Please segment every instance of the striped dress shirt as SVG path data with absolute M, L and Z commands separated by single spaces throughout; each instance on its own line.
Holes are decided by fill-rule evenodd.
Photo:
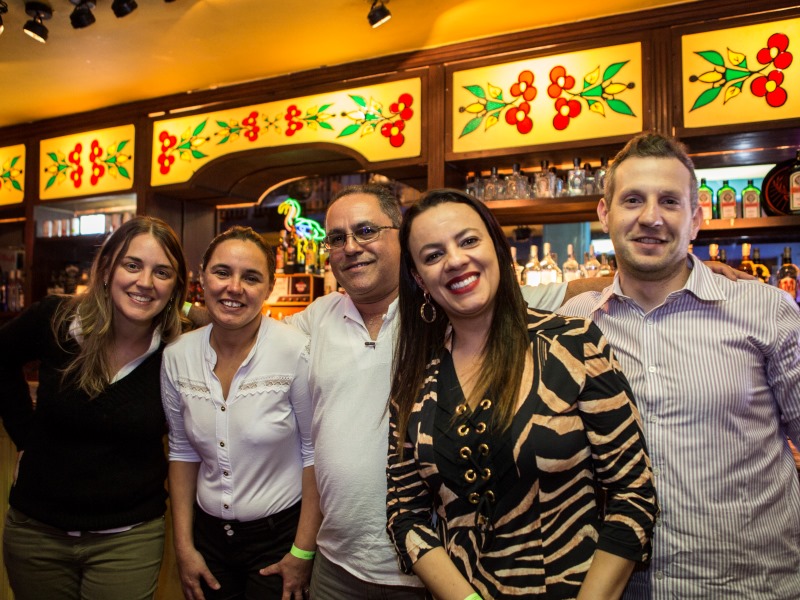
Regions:
M 692 272 L 684 288 L 668 295 L 664 303 L 647 313 L 621 291 L 618 277 L 603 292 L 589 292 L 572 299 L 559 311 L 567 315 L 593 318 L 607 337 L 632 387 L 642 417 L 661 511 L 653 536 L 653 559 L 648 569 L 634 573 L 626 592 L 625 599 L 766 599 L 797 600 L 800 596 L 800 484 L 786 437 L 800 443 L 800 310 L 785 292 L 758 282 L 734 282 L 715 274 L 693 256 L 689 259 Z

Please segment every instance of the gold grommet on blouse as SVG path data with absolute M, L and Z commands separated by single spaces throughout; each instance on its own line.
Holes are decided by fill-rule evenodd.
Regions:
M 492 404 L 491 400 L 489 399 L 483 399 L 480 403 L 481 408 L 485 410 L 491 408 Z
M 487 444 L 483 443 L 479 445 L 478 450 L 481 455 L 485 456 L 489 454 L 489 447 Z
M 480 422 L 476 427 L 476 432 L 480 434 L 484 433 L 486 430 L 486 425 L 484 422 Z
M 470 503 L 474 504 L 478 504 L 480 497 L 479 493 L 474 492 L 469 494 L 468 499 Z
M 471 469 L 470 469 L 464 473 L 464 477 L 466 481 L 471 483 L 475 481 L 477 479 L 477 475 L 475 471 Z
M 457 415 L 461 415 L 466 412 L 467 408 L 467 404 L 460 404 L 456 406 L 455 412 Z
M 487 468 L 483 468 L 482 479 L 484 480 L 488 480 L 491 476 L 491 469 Z
M 463 424 L 458 427 L 457 431 L 460 436 L 466 436 L 469 432 L 469 427 L 465 424 Z
M 494 502 L 495 501 L 495 497 L 494 493 L 490 490 L 489 490 L 485 492 L 485 496 L 489 499 L 490 502 Z
M 462 447 L 460 451 L 460 455 L 463 459 L 467 459 L 471 456 L 472 452 L 470 448 L 465 446 L 466 447 Z

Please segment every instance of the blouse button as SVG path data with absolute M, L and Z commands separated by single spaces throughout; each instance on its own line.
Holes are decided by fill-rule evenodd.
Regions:
M 219 442 L 220 447 L 224 447 L 225 445 L 224 441 L 220 441 L 220 444 Z
M 226 408 L 223 404 L 223 406 L 221 406 L 220 410 L 223 412 L 227 411 L 226 410 Z
M 229 471 L 225 470 L 223 471 L 223 475 L 227 477 L 228 475 L 229 477 Z

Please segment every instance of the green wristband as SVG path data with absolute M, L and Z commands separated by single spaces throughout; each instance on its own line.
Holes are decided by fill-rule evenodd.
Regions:
M 193 306 L 191 302 L 184 302 L 182 307 L 182 311 L 184 315 L 184 316 L 188 317 L 190 310 Z
M 472 593 L 463 600 L 482 600 L 482 597 L 477 593 Z
M 290 554 L 300 559 L 305 560 L 313 560 L 316 554 L 316 551 L 312 551 L 304 550 L 297 548 L 293 543 L 290 550 Z

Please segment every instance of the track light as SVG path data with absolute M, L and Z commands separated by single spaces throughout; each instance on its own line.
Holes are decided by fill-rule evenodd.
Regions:
M 43 20 L 49 20 L 52 16 L 52 10 L 48 5 L 41 2 L 25 2 L 25 13 L 32 17 L 23 27 L 25 33 L 40 43 L 45 43 L 49 33 L 47 27 L 43 24 Z
M 136 0 L 113 0 L 112 5 L 112 9 L 116 17 L 120 18 L 125 16 L 129 14 L 135 10 L 138 6 Z
M 7 13 L 8 8 L 6 2 L 2 0 L 0 0 L 0 34 L 2 34 L 4 30 L 4 23 L 3 25 L 2 15 Z
M 76 6 L 70 16 L 70 20 L 73 28 L 78 29 L 87 27 L 95 23 L 95 15 L 91 12 L 95 7 L 95 2 L 91 0 L 69 0 Z
M 374 29 L 391 19 L 391 13 L 386 7 L 383 0 L 373 0 L 371 8 L 368 14 L 368 22 Z

